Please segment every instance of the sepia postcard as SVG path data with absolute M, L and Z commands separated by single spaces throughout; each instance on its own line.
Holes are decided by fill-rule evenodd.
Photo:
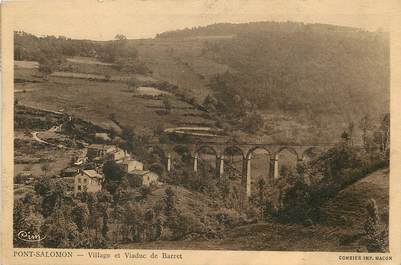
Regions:
M 0 264 L 305 264 L 401 264 L 401 139 L 401 122 L 399 104 L 401 97 L 401 1 L 353 0 L 26 0 L 1 2 L 1 161 Z

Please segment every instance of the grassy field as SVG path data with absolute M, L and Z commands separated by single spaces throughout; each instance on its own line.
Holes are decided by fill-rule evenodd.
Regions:
M 89 120 L 103 127 L 116 128 L 116 124 L 109 119 L 110 113 L 115 113 L 117 122 L 125 126 L 137 127 L 141 134 L 151 134 L 156 127 L 195 126 L 214 127 L 215 122 L 205 117 L 205 113 L 198 111 L 188 104 L 173 98 L 173 107 L 171 113 L 165 115 L 162 101 L 143 97 L 140 89 L 135 94 L 129 91 L 125 81 L 132 78 L 142 82 L 153 82 L 157 80 L 166 80 L 173 84 L 177 84 L 181 90 L 200 102 L 211 92 L 207 86 L 208 80 L 213 74 L 227 71 L 226 67 L 205 59 L 202 55 L 202 48 L 205 44 L 201 41 L 189 39 L 181 44 L 183 48 L 174 49 L 176 41 L 171 40 L 147 40 L 137 41 L 137 46 L 142 58 L 153 71 L 153 75 L 128 75 L 115 70 L 109 65 L 102 64 L 90 58 L 71 58 L 63 67 L 64 71 L 57 71 L 50 76 L 47 81 L 43 80 L 37 69 L 31 67 L 32 63 L 28 63 L 26 68 L 16 67 L 15 72 L 16 82 L 15 86 L 16 98 L 24 104 L 30 106 L 55 110 L 62 110 Z M 320 131 L 313 127 L 309 119 L 282 113 L 262 113 L 265 126 L 258 132 L 252 135 L 239 131 L 235 131 L 235 137 L 242 141 L 281 142 L 294 142 L 298 143 L 321 142 L 322 138 L 332 139 L 333 135 L 340 135 L 345 124 L 336 124 L 335 128 L 326 128 L 327 135 L 317 135 Z M 111 82 L 106 82 L 108 74 Z
M 218 73 L 223 73 L 230 69 L 228 66 L 217 63 L 204 57 L 202 53 L 206 40 L 192 39 L 179 40 L 159 39 L 152 39 L 150 40 L 131 40 L 135 43 L 141 58 L 152 71 L 154 77 L 162 80 L 166 80 L 188 91 L 201 103 L 207 95 L 212 93 L 207 86 L 209 77 Z
M 79 150 L 59 148 L 54 146 L 50 146 L 42 144 L 39 144 L 31 138 L 22 140 L 21 144 L 16 144 L 15 150 L 14 161 L 14 176 L 15 176 L 22 172 L 31 172 L 34 177 L 40 176 L 45 174 L 42 168 L 43 164 L 48 164 L 48 169 L 46 174 L 50 176 L 59 174 L 61 170 L 69 166 L 72 157 L 76 157 L 80 155 L 83 151 Z M 17 141 L 21 139 L 17 135 L 15 138 Z
M 128 86 L 123 82 L 110 82 L 94 81 L 78 78 L 64 78 L 51 76 L 48 81 L 44 81 L 37 83 L 28 82 L 15 84 L 15 91 L 25 91 L 25 93 L 16 93 L 16 98 L 20 104 L 39 108 L 43 108 L 57 111 L 61 110 L 79 117 L 93 122 L 107 128 L 113 128 L 114 122 L 110 120 L 110 115 L 114 112 L 116 119 L 121 125 L 135 128 L 138 133 L 148 134 L 152 133 L 154 129 L 161 125 L 165 127 L 169 127 L 180 126 L 194 123 L 209 126 L 213 126 L 214 122 L 205 118 L 201 117 L 201 113 L 188 104 L 173 97 L 171 101 L 172 105 L 171 113 L 164 113 L 164 106 L 161 100 L 153 100 L 136 97 L 131 93 L 126 92 Z M 15 72 L 19 72 L 18 68 Z

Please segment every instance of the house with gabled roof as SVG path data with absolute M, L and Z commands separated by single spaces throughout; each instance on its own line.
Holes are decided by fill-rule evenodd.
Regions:
M 96 171 L 94 170 L 79 170 L 79 171 L 74 177 L 74 196 L 77 196 L 78 193 L 86 191 L 87 192 L 96 192 L 101 191 L 104 180 L 104 176 Z
M 147 170 L 133 170 L 127 173 L 127 175 L 128 182 L 129 182 L 131 186 L 135 187 L 146 186 L 148 187 L 152 185 L 158 185 L 159 183 L 159 176 L 155 173 L 151 171 Z

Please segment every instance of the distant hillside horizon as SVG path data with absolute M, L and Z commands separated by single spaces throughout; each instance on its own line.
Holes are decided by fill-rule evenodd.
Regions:
M 321 23 L 308 23 L 288 21 L 284 22 L 266 21 L 256 21 L 258 22 L 238 23 L 216 23 L 203 26 L 188 27 L 179 29 L 161 32 L 156 34 L 155 38 L 168 38 L 191 37 L 197 36 L 220 35 L 226 35 L 242 33 L 248 31 L 264 31 L 268 32 L 270 31 L 291 32 L 307 30 L 313 30 L 320 31 L 324 30 L 342 32 L 357 32 L 374 33 L 374 31 L 369 31 L 361 28 Z M 381 31 L 375 31 L 378 32 L 385 33 Z

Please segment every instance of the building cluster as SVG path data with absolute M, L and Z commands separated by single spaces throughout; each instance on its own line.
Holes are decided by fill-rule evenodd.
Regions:
M 143 163 L 132 158 L 131 155 L 115 145 L 103 144 L 92 144 L 87 147 L 87 152 L 85 157 L 77 159 L 74 167 L 66 168 L 63 172 L 63 177 L 69 177 L 73 182 L 73 190 L 74 196 L 83 191 L 90 192 L 96 192 L 100 191 L 105 180 L 105 177 L 103 173 L 103 164 L 107 161 L 114 161 L 125 174 L 131 186 L 139 187 L 142 186 L 159 185 L 159 176 L 155 173 L 144 169 Z

